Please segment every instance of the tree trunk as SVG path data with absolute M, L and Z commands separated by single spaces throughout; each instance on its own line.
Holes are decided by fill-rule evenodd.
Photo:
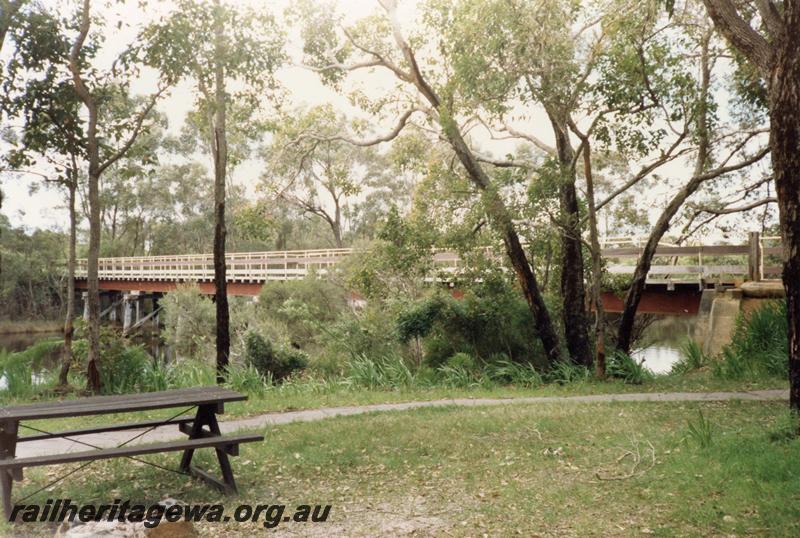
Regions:
M 332 224 L 332 229 L 334 237 L 336 248 L 343 248 L 342 233 L 342 226 L 341 209 L 339 204 L 339 200 L 335 198 L 335 216 L 334 221 Z
M 70 171 L 70 177 L 68 185 L 69 193 L 69 216 L 70 222 L 68 256 L 67 292 L 66 311 L 64 329 L 64 345 L 62 363 L 59 374 L 59 385 L 64 386 L 68 385 L 68 374 L 73 358 L 72 350 L 73 326 L 73 321 L 75 306 L 75 282 L 76 246 L 76 224 L 75 203 L 77 183 L 77 168 L 73 167 Z
M 90 392 L 98 393 L 101 389 L 101 383 L 97 363 L 99 358 L 100 336 L 100 306 L 98 268 L 101 224 L 97 166 L 97 158 L 90 159 L 88 182 L 90 223 L 88 253 L 87 257 L 88 311 L 88 329 L 89 343 L 87 369 L 87 387 Z
M 800 2 L 794 1 L 784 3 L 784 33 L 773 40 L 774 54 L 769 84 L 770 126 L 770 143 L 779 209 L 784 261 L 783 278 L 787 304 L 789 358 L 790 408 L 800 413 L 800 41 L 797 37 L 800 32 Z
M 560 167 L 559 196 L 560 205 L 562 258 L 561 277 L 561 290 L 563 306 L 562 314 L 566 343 L 572 362 L 591 368 L 592 356 L 588 333 L 585 299 L 584 270 L 580 224 L 580 215 L 575 185 L 576 181 L 574 163 L 575 154 L 569 139 L 566 123 L 553 113 L 548 113 L 552 124 L 556 140 L 557 154 Z
M 216 363 L 218 384 L 224 382 L 229 361 L 230 345 L 229 320 L 229 310 L 227 292 L 225 251 L 226 232 L 225 219 L 227 149 L 226 128 L 226 103 L 224 69 L 221 58 L 224 52 L 223 22 L 218 12 L 215 17 L 215 53 L 216 57 L 215 76 L 215 111 L 213 125 L 213 137 L 212 152 L 214 160 L 215 188 L 215 220 L 213 253 L 214 259 L 216 322 Z M 215 0 L 215 7 L 219 10 L 219 0 Z
M 591 288 L 592 300 L 595 310 L 594 330 L 595 336 L 595 375 L 600 379 L 604 379 L 606 375 L 605 344 L 605 316 L 602 298 L 602 261 L 597 224 L 592 167 L 591 166 L 591 147 L 587 137 L 583 141 L 583 154 L 588 212 L 588 218 L 590 234 L 592 269 L 592 283 Z
M 550 364 L 561 361 L 561 353 L 559 340 L 533 271 L 514 227 L 511 215 L 496 190 L 491 185 L 488 177 L 472 154 L 454 122 L 442 126 L 455 152 L 473 182 L 481 191 L 486 212 L 495 230 L 501 234 L 507 254 L 530 309 L 539 336 Z
M 683 204 L 702 184 L 708 178 L 702 175 L 708 163 L 709 151 L 708 114 L 707 103 L 711 72 L 709 60 L 709 41 L 712 33 L 708 30 L 701 43 L 701 77 L 697 121 L 698 152 L 696 157 L 693 176 L 683 188 L 678 191 L 661 214 L 649 236 L 644 249 L 638 261 L 630 288 L 626 296 L 624 308 L 617 334 L 617 349 L 627 354 L 630 353 L 635 316 L 646 284 L 646 278 L 651 266 L 658 244 L 671 225 L 671 221 Z

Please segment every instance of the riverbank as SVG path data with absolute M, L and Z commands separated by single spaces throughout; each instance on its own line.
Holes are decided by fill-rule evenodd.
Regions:
M 16 335 L 32 333 L 60 333 L 63 329 L 63 320 L 30 320 L 20 321 L 2 320 L 0 323 L 0 336 L 7 335 Z

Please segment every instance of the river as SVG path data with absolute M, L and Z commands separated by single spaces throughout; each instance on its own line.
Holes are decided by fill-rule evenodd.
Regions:
M 637 350 L 632 353 L 632 357 L 638 361 L 644 360 L 644 365 L 654 373 L 659 374 L 669 373 L 672 367 L 681 357 L 681 347 L 692 335 L 696 316 L 664 316 L 656 319 L 645 331 L 641 342 Z

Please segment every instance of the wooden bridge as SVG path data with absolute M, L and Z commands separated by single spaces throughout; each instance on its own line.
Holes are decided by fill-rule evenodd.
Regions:
M 672 291 L 683 289 L 701 290 L 710 285 L 780 276 L 780 238 L 764 237 L 751 232 L 748 244 L 683 246 L 664 244 L 659 246 L 648 276 L 648 288 Z M 183 255 L 100 258 L 99 263 L 100 290 L 167 293 L 182 283 L 196 283 L 204 293 L 214 294 L 213 254 L 187 254 Z M 338 263 L 354 253 L 353 248 L 232 253 L 226 254 L 228 289 L 230 295 L 257 296 L 264 282 L 300 279 L 312 274 L 323 276 L 332 272 Z M 644 245 L 644 239 L 628 238 L 614 238 L 604 240 L 602 252 L 608 273 L 615 275 L 632 275 Z M 428 278 L 432 281 L 449 282 L 464 268 L 464 262 L 457 252 L 438 249 L 432 251 L 434 273 Z M 76 275 L 79 289 L 86 289 L 86 259 L 78 261 Z M 485 257 L 502 263 L 503 253 L 484 247 L 481 251 Z M 608 300 L 612 312 L 616 302 L 610 296 Z

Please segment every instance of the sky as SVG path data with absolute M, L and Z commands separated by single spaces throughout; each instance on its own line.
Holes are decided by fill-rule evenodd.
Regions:
M 5 198 L 0 212 L 8 217 L 12 225 L 33 228 L 67 229 L 67 217 L 62 193 L 53 188 L 41 188 L 41 182 L 34 176 L 22 176 L 18 174 L 0 174 L 0 182 Z M 311 106 L 327 102 L 350 115 L 365 115 L 350 104 L 346 97 L 333 91 L 321 83 L 316 74 L 292 62 L 299 62 L 301 45 L 299 35 L 290 29 L 287 38 L 287 51 L 291 59 L 278 73 L 278 79 L 286 90 L 291 103 L 296 106 Z M 101 65 L 109 65 L 126 44 L 134 42 L 138 29 L 148 21 L 172 7 L 171 1 L 150 0 L 147 12 L 136 9 L 137 2 L 128 1 L 123 4 L 95 2 L 96 8 L 106 21 L 106 43 L 99 59 Z M 160 102 L 157 108 L 168 116 L 171 131 L 178 132 L 186 113 L 193 108 L 193 86 L 187 82 L 172 88 L 168 97 Z M 393 76 L 384 70 L 375 69 L 350 76 L 349 88 L 358 87 L 372 95 L 381 95 L 386 88 L 393 86 Z M 554 144 L 550 125 L 543 113 L 533 113 L 520 109 L 511 114 L 519 118 L 516 127 L 536 135 L 547 143 Z M 231 181 L 246 187 L 248 193 L 254 193 L 264 166 L 251 160 L 236 168 L 231 175 Z M 375 0 L 339 0 L 348 23 L 376 11 L 377 7 Z M 519 141 L 492 141 L 486 132 L 479 129 L 470 134 L 482 148 L 499 155 L 512 151 Z M 288 4 L 286 0 L 266 2 L 251 0 L 238 0 L 230 3 L 261 9 L 266 5 L 279 20 Z M 144 71 L 132 87 L 133 92 L 145 95 L 153 91 L 158 77 L 154 72 Z M 647 200 L 639 201 L 650 204 L 648 210 L 655 217 L 671 190 L 663 188 L 648 192 Z M 668 177 L 681 178 L 691 174 L 690 162 L 675 162 L 660 172 Z M 410 24 L 415 14 L 415 5 L 413 1 L 404 3 L 399 17 L 404 24 Z M 61 9 L 74 8 L 74 2 L 67 0 L 44 0 Z M 386 125 L 374 125 L 374 131 L 378 133 L 390 130 L 393 124 L 390 120 Z M 124 21 L 121 29 L 116 27 L 116 21 Z

